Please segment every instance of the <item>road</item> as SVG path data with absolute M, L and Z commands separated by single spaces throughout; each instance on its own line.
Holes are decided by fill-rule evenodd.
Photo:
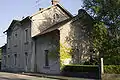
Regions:
M 0 72 L 0 80 L 56 80 L 58 79 L 53 79 L 40 77 L 30 76 L 25 75 L 17 74 L 12 73 Z
M 21 74 L 10 73 L 4 72 L 0 72 L 0 80 L 94 80 L 96 79 L 91 79 L 77 78 L 70 77 L 56 76 L 48 76 L 49 78 L 42 77 L 32 76 L 25 75 Z

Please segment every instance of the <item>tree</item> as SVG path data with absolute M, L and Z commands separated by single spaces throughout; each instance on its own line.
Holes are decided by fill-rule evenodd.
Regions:
M 119 57 L 120 53 L 120 0 L 83 0 L 84 6 L 83 6 L 90 14 L 93 18 L 95 22 L 94 24 L 93 39 L 94 39 L 93 42 L 94 48 L 100 52 L 101 53 L 103 53 L 104 57 L 103 55 L 106 64 L 120 64 L 120 55 Z
M 2 57 L 2 49 L 0 49 L 0 61 Z

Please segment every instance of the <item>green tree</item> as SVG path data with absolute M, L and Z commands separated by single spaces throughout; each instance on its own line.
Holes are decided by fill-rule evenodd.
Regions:
M 2 49 L 0 49 L 0 61 L 2 57 Z
M 119 57 L 120 53 L 120 0 L 83 0 L 84 8 L 84 9 L 88 11 L 95 21 L 94 25 L 93 38 L 94 39 L 93 42 L 94 48 L 98 50 L 100 53 L 101 55 L 101 52 L 104 56 L 103 55 L 106 64 L 120 64 L 120 55 Z

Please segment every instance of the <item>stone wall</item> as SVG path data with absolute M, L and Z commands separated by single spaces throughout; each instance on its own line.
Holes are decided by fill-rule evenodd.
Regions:
M 60 63 L 59 59 L 60 61 L 59 56 L 59 32 L 60 31 L 56 30 L 39 36 L 37 36 L 35 42 L 36 40 L 36 58 L 35 56 L 36 63 L 35 68 L 37 69 L 36 71 L 41 73 L 54 74 L 59 74 L 60 72 Z M 48 64 L 50 65 L 46 66 L 45 65 L 45 53 L 46 55 L 45 51 L 47 50 L 48 52 Z
M 8 36 L 7 34 L 7 47 L 6 51 L 7 49 L 6 64 L 6 70 L 8 71 L 17 72 L 21 71 L 30 72 L 31 70 L 31 66 L 32 60 L 31 62 L 32 50 L 32 45 L 31 30 L 31 24 L 30 20 L 26 20 L 28 21 L 22 21 L 18 23 L 14 23 L 16 24 L 12 25 L 11 30 L 10 29 L 8 33 L 7 31 Z M 26 52 L 27 54 L 27 60 L 26 57 Z M 27 29 L 27 34 L 26 32 Z M 27 42 L 26 40 L 27 37 Z
M 91 53 L 90 52 L 90 47 L 92 46 L 91 43 L 91 39 L 90 35 L 91 37 L 92 25 L 92 20 L 89 15 L 83 12 L 84 13 L 79 14 L 76 16 L 71 20 L 66 23 L 66 24 L 59 28 L 60 32 L 60 43 L 64 46 L 68 48 L 70 49 L 68 50 L 72 50 L 70 52 L 68 51 L 70 54 L 72 59 L 72 63 L 79 63 L 83 64 L 84 62 L 89 60 L 90 58 Z
M 52 7 L 38 11 L 38 12 L 31 16 L 32 17 L 31 21 L 32 19 L 32 29 L 31 27 L 32 31 L 31 36 L 33 37 L 39 34 L 48 28 L 56 24 L 69 18 L 68 15 L 65 14 L 60 8 L 56 6 L 52 6 Z

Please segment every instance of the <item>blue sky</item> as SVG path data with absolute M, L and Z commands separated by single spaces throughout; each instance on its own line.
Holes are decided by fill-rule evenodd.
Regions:
M 45 8 L 49 6 L 51 6 L 51 0 L 0 0 L 0 11 L 1 9 L 0 14 L 0 19 L 1 17 L 0 22 L 0 46 L 4 45 L 6 42 L 6 36 L 7 35 L 3 34 L 3 30 L 4 32 L 9 26 L 12 20 L 15 19 L 21 20 L 23 16 L 25 16 L 23 17 L 29 16 L 37 11 L 38 11 L 39 8 Z M 77 14 L 78 9 L 80 9 L 82 4 L 82 0 L 60 0 L 60 4 L 64 6 L 64 8 L 65 8 L 74 15 Z

